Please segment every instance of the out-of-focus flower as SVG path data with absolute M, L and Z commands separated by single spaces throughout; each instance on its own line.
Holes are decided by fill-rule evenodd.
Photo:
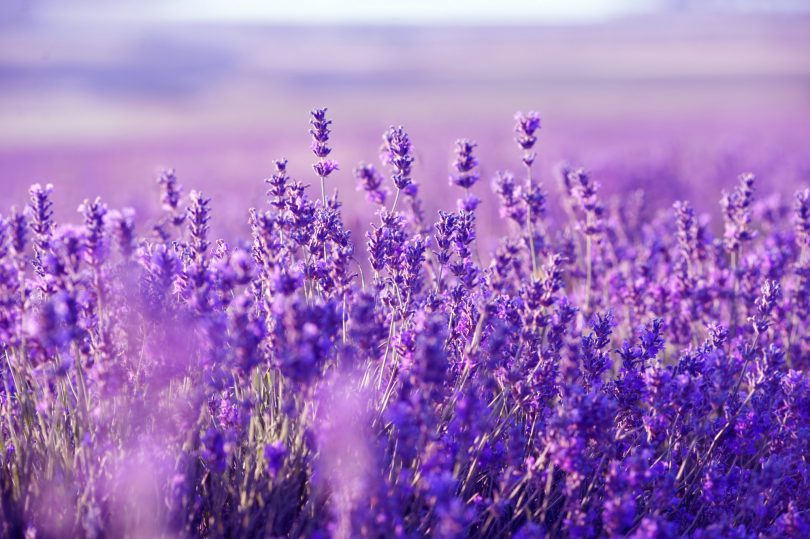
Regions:
M 724 236 L 724 241 L 728 250 L 733 252 L 740 248 L 742 244 L 754 239 L 754 232 L 749 228 L 752 217 L 752 206 L 755 176 L 750 173 L 745 173 L 739 176 L 739 184 L 732 192 L 723 194 L 721 204 L 724 214 L 725 229 Z
M 202 438 L 202 456 L 210 469 L 216 473 L 222 473 L 226 470 L 228 456 L 225 449 L 225 441 L 221 432 L 214 428 L 209 428 Z
M 362 163 L 353 171 L 357 180 L 357 190 L 365 192 L 368 200 L 378 205 L 384 205 L 387 197 L 387 192 L 381 187 L 383 180 L 382 176 L 372 164 Z
M 280 442 L 266 444 L 264 451 L 264 456 L 267 466 L 268 474 L 273 478 L 277 477 L 283 466 L 288 454 L 288 450 L 284 443 Z
M 810 189 L 806 189 L 796 194 L 795 211 L 795 225 L 797 238 L 797 242 L 806 249 L 810 246 Z

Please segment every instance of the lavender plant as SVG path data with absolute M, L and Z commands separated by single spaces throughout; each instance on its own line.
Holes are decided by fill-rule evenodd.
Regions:
M 112 210 L 98 199 L 81 204 L 81 225 L 56 223 L 52 210 L 52 186 L 33 185 L 27 207 L 0 216 L 0 531 L 3 537 L 784 537 L 810 537 L 810 337 L 810 195 L 803 189 L 791 204 L 756 200 L 751 174 L 722 199 L 723 230 L 721 235 L 685 201 L 643 223 L 629 220 L 633 210 L 609 212 L 592 179 L 583 169 L 559 168 L 561 220 L 544 213 L 554 198 L 540 189 L 533 172 L 538 114 L 516 116 L 525 183 L 508 172 L 498 172 L 492 186 L 509 229 L 493 253 L 477 253 L 479 198 L 470 192 L 480 179 L 474 141 L 458 140 L 449 181 L 464 191 L 458 208 L 426 220 L 414 180 L 412 140 L 400 126 L 384 134 L 383 163 L 391 168 L 391 184 L 374 166 L 363 162 L 354 171 L 358 188 L 378 208 L 378 219 L 358 245 L 344 222 L 337 194 L 327 195 L 326 182 L 344 185 L 331 150 L 326 109 L 313 109 L 309 123 L 320 197 L 290 175 L 282 158 L 267 181 L 267 199 L 248 212 L 249 235 L 231 244 L 212 238 L 213 202 L 194 189 L 185 197 L 174 170 L 160 175 L 162 218 L 139 224 L 132 209 Z

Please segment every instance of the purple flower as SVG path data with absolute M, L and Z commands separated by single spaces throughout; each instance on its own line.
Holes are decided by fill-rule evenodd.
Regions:
M 568 177 L 576 206 L 581 213 L 580 228 L 586 236 L 593 236 L 599 234 L 603 229 L 603 222 L 604 208 L 597 196 L 599 184 L 592 181 L 589 174 L 584 169 L 580 168 L 569 173 Z
M 755 302 L 756 306 L 756 315 L 750 318 L 755 330 L 758 334 L 766 331 L 771 324 L 771 314 L 781 296 L 781 287 L 779 283 L 775 281 L 767 280 L 762 285 L 760 295 Z
M 508 218 L 523 227 L 526 217 L 526 208 L 523 203 L 523 197 L 521 187 L 516 183 L 513 175 L 508 172 L 498 172 L 496 176 L 493 180 L 493 190 L 499 198 L 501 202 L 501 217 Z
M 234 352 L 236 367 L 243 376 L 249 377 L 251 370 L 260 363 L 263 356 L 261 347 L 265 334 L 265 327 L 263 321 L 252 315 L 254 305 L 250 295 L 242 295 L 236 301 L 230 317 L 231 346 Z
M 537 139 L 535 135 L 536 131 L 541 127 L 541 122 L 539 114 L 531 110 L 529 113 L 525 114 L 521 112 L 516 113 L 515 117 L 516 123 L 515 129 L 516 139 L 515 139 L 519 146 L 525 150 L 532 150 Z
M 201 454 L 209 469 L 215 473 L 220 474 L 224 472 L 227 466 L 227 462 L 228 456 L 225 449 L 225 440 L 221 432 L 214 428 L 208 428 L 202 438 L 202 447 Z
M 290 178 L 287 172 L 287 159 L 274 160 L 275 173 L 265 181 L 269 187 L 267 194 L 271 205 L 278 210 L 283 210 L 285 206 Z
M 338 170 L 339 166 L 337 161 L 325 159 L 317 163 L 313 164 L 313 169 L 319 177 L 325 178 L 329 176 L 334 171 Z
M 410 175 L 413 161 L 411 142 L 407 134 L 401 126 L 392 126 L 383 136 L 384 143 L 382 150 L 382 159 L 384 164 L 392 166 L 393 170 L 393 174 L 392 179 L 397 189 L 403 190 L 410 186 L 412 182 Z
M 45 277 L 45 271 L 43 267 L 49 251 L 52 233 L 54 226 L 52 219 L 52 204 L 50 197 L 53 191 L 53 185 L 49 184 L 43 187 L 39 184 L 33 184 L 29 190 L 29 207 L 31 218 L 29 224 L 33 233 L 34 252 L 35 256 L 33 263 L 36 273 L 41 277 Z
M 456 142 L 455 154 L 456 152 L 456 159 L 452 165 L 454 172 L 450 177 L 450 183 L 458 186 L 464 189 L 470 189 L 479 180 L 480 176 L 476 169 L 478 165 L 478 161 L 473 154 L 473 150 L 478 145 L 474 142 L 466 139 L 461 139 Z
M 202 264 L 205 259 L 206 252 L 209 246 L 208 236 L 210 216 L 210 199 L 204 197 L 199 191 L 192 191 L 189 196 L 190 203 L 187 209 L 189 234 L 191 246 L 194 252 L 197 263 Z
M 37 246 L 42 251 L 47 250 L 49 240 L 54 224 L 52 220 L 53 213 L 52 208 L 53 204 L 50 198 L 54 188 L 52 184 L 48 184 L 44 187 L 39 184 L 33 184 L 29 190 L 31 215 L 30 227 L 34 233 Z
M 361 163 L 354 171 L 355 176 L 357 180 L 357 191 L 365 191 L 367 199 L 371 202 L 378 205 L 384 205 L 387 197 L 387 191 L 381 188 L 383 177 L 372 164 Z
M 471 256 L 471 252 L 469 248 L 471 244 L 475 239 L 476 235 L 475 230 L 475 217 L 474 213 L 462 210 L 458 213 L 453 233 L 453 244 L 457 254 L 460 259 L 467 259 Z
M 382 224 L 378 226 L 372 225 L 372 230 L 367 233 L 367 244 L 371 266 L 377 273 L 385 267 L 394 272 L 399 266 L 400 258 L 405 241 L 404 220 L 399 213 L 390 213 L 383 209 L 378 213 Z
M 99 269 L 107 257 L 109 246 L 109 240 L 106 227 L 106 218 L 108 211 L 107 207 L 98 197 L 93 201 L 85 200 L 77 209 L 84 215 L 85 232 L 85 252 L 88 264 L 94 268 Z
M 283 442 L 280 441 L 275 443 L 267 444 L 264 450 L 264 456 L 267 466 L 268 474 L 275 479 L 283 467 L 289 451 Z
M 0 261 L 4 261 L 9 252 L 10 248 L 10 225 L 9 221 L 0 214 Z
M 294 381 L 306 385 L 317 379 L 334 353 L 334 342 L 343 323 L 336 304 L 330 302 L 322 305 L 307 305 L 300 301 L 294 301 L 282 312 L 276 313 L 273 332 L 270 337 L 277 366 L 285 376 Z
M 608 353 L 604 350 L 609 343 L 611 334 L 615 323 L 612 312 L 608 311 L 605 315 L 596 314 L 591 321 L 592 333 L 582 337 L 580 349 L 581 360 L 585 374 L 586 389 L 594 384 L 599 385 L 601 376 L 607 368 L 610 360 Z
M 136 245 L 135 220 L 134 218 L 135 214 L 134 210 L 130 208 L 126 208 L 122 210 L 111 210 L 107 215 L 107 219 L 112 228 L 112 232 L 122 256 L 126 259 L 130 259 L 134 253 Z
M 412 376 L 414 381 L 432 388 L 438 389 L 448 375 L 449 364 L 448 355 L 444 345 L 447 335 L 447 321 L 443 316 L 433 315 L 419 321 L 417 332 L 413 338 L 413 350 L 405 354 L 409 366 L 408 373 Z
M 457 207 L 459 211 L 463 211 L 472 213 L 476 210 L 481 201 L 481 199 L 476 196 L 471 194 L 467 194 L 464 198 L 457 200 Z
M 639 339 L 640 341 L 642 356 L 641 354 L 642 361 L 648 361 L 656 357 L 659 352 L 663 350 L 664 344 L 663 334 L 664 324 L 662 319 L 656 318 L 643 328 Z
M 349 333 L 352 341 L 357 345 L 360 350 L 365 352 L 371 360 L 379 359 L 381 346 L 388 335 L 388 330 L 380 307 L 376 306 L 375 297 L 367 293 L 360 293 L 357 298 L 352 309 Z
M 331 153 L 331 149 L 328 145 L 331 121 L 326 119 L 326 108 L 316 108 L 311 111 L 310 116 L 310 122 L 311 127 L 309 131 L 313 139 L 311 149 L 316 156 L 322 159 L 326 157 Z
M 439 211 L 439 221 L 434 226 L 436 230 L 435 237 L 436 244 L 439 250 L 434 252 L 440 265 L 447 265 L 452 255 L 451 250 L 452 242 L 456 228 L 457 214 Z
M 752 173 L 745 173 L 739 176 L 739 185 L 730 193 L 724 193 L 721 202 L 724 214 L 725 227 L 724 238 L 725 245 L 730 252 L 736 252 L 744 243 L 753 239 L 755 233 L 749 228 L 752 217 L 753 189 L 755 177 Z
M 545 529 L 542 525 L 529 522 L 520 527 L 520 528 L 513 536 L 514 539 L 546 539 L 546 533 Z
M 681 255 L 686 261 L 694 261 L 697 257 L 697 238 L 698 228 L 693 209 L 687 201 L 678 201 L 673 206 L 675 210 L 677 227 L 678 231 L 677 236 L 678 243 Z
M 524 150 L 523 163 L 528 169 L 532 165 L 537 155 L 532 150 L 537 140 L 535 133 L 540 127 L 540 118 L 537 112 L 531 111 L 525 115 L 519 111 L 515 116 L 516 124 L 514 130 L 516 134 L 515 140 L 520 147 Z
M 27 234 L 28 222 L 24 213 L 18 211 L 16 207 L 12 206 L 11 213 L 9 221 L 10 225 L 10 244 L 13 252 L 19 256 L 23 254 L 25 250 L 27 241 Z
M 810 189 L 806 189 L 795 194 L 795 226 L 797 242 L 802 248 L 807 249 L 810 245 Z
M 65 291 L 55 293 L 30 322 L 27 329 L 28 333 L 48 349 L 52 350 L 65 348 L 83 332 L 79 326 L 80 320 L 80 306 L 77 298 Z
M 533 223 L 539 221 L 545 213 L 546 195 L 545 193 L 539 185 L 529 185 L 522 194 L 523 199 L 528 209 Z
M 174 226 L 180 226 L 185 218 L 185 215 L 181 212 L 179 207 L 183 189 L 177 179 L 174 169 L 167 169 L 160 174 L 157 180 L 162 189 L 161 200 L 163 209 L 169 214 L 170 220 Z

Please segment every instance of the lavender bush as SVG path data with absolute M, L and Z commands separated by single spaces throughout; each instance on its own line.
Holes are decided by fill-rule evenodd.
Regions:
M 310 120 L 316 191 L 290 176 L 282 158 L 267 181 L 267 199 L 248 212 L 250 236 L 230 245 L 208 233 L 215 201 L 182 187 L 174 170 L 160 175 L 163 218 L 138 229 L 133 211 L 109 209 L 100 199 L 83 202 L 78 226 L 53 222 L 52 186 L 33 185 L 28 204 L 0 217 L 0 535 L 11 537 L 681 537 L 810 537 L 810 337 L 810 190 L 799 192 L 792 203 L 757 197 L 755 176 L 743 173 L 738 188 L 721 196 L 722 223 L 714 226 L 685 200 L 647 222 L 639 222 L 634 198 L 613 206 L 600 199 L 598 182 L 586 170 L 562 164 L 555 172 L 558 191 L 534 165 L 541 119 L 534 113 L 516 115 L 515 171 L 499 171 L 492 181 L 494 196 L 474 195 L 481 179 L 475 141 L 458 140 L 448 178 L 459 190 L 458 209 L 429 216 L 422 209 L 412 141 L 401 126 L 384 133 L 380 168 L 362 162 L 354 171 L 358 188 L 379 210 L 364 239 L 353 238 L 342 218 L 338 191 L 351 192 L 332 154 L 327 109 L 315 109 Z M 492 254 L 479 249 L 476 213 L 480 204 L 498 204 L 510 230 Z M 567 219 L 552 221 L 546 209 L 552 202 Z

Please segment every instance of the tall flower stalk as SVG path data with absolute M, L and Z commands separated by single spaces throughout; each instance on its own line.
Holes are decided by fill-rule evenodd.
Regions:
M 383 136 L 382 158 L 383 163 L 392 167 L 392 180 L 396 188 L 396 194 L 390 211 L 395 212 L 400 195 L 401 191 L 412 185 L 411 173 L 414 160 L 410 138 L 404 130 L 402 126 L 392 126 Z
M 313 164 L 313 169 L 319 177 L 320 181 L 322 200 L 322 205 L 326 208 L 326 194 L 325 183 L 328 176 L 333 172 L 338 169 L 338 162 L 327 158 L 331 151 L 329 144 L 329 139 L 331 131 L 330 125 L 332 121 L 326 119 L 327 108 L 316 108 L 311 111 L 310 116 L 310 128 L 309 132 L 312 137 L 311 150 L 318 159 L 317 163 Z
M 751 230 L 753 196 L 755 176 L 751 173 L 744 173 L 738 177 L 738 186 L 729 193 L 725 191 L 721 199 L 724 221 L 724 244 L 730 256 L 730 265 L 733 281 L 733 295 L 731 301 L 731 330 L 734 335 L 737 330 L 737 316 L 738 308 L 737 301 L 740 291 L 740 282 L 739 269 L 741 261 L 743 245 L 754 238 L 755 232 Z
M 537 112 L 531 111 L 525 115 L 519 112 L 515 116 L 516 124 L 514 130 L 516 134 L 515 141 L 523 151 L 522 162 L 525 168 L 526 178 L 526 191 L 524 195 L 527 199 L 527 212 L 528 242 L 530 250 L 531 264 L 533 276 L 537 274 L 537 258 L 535 246 L 535 235 L 534 226 L 535 220 L 539 217 L 536 213 L 536 209 L 530 201 L 530 198 L 536 196 L 534 192 L 535 188 L 532 172 L 532 166 L 536 158 L 536 153 L 533 149 L 537 139 L 536 132 L 540 127 L 540 117 Z
M 599 185 L 591 179 L 588 172 L 581 168 L 569 172 L 568 179 L 576 208 L 579 216 L 579 227 L 585 239 L 585 266 L 586 270 L 585 303 L 586 311 L 590 311 L 593 286 L 593 268 L 594 256 L 593 251 L 594 243 L 603 230 L 603 222 L 604 208 L 597 195 Z

